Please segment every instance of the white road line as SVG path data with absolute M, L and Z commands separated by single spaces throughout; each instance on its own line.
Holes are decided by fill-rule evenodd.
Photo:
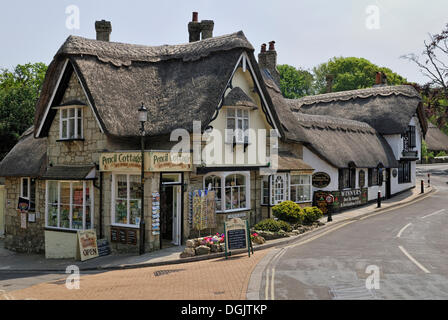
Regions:
M 401 251 L 415 264 L 422 270 L 426 273 L 430 273 L 430 271 L 428 270 L 410 255 L 402 246 L 398 246 Z
M 399 238 L 401 237 L 401 235 L 407 227 L 408 227 L 413 223 L 408 223 L 407 225 L 402 228 L 399 232 L 396 237 Z
M 266 272 L 266 276 L 265 291 L 265 300 L 268 300 L 269 298 L 269 267 Z
M 272 268 L 271 286 L 271 300 L 275 300 L 274 291 L 275 293 L 274 284 L 275 268 L 276 267 Z
M 439 214 L 445 211 L 445 209 L 442 209 L 437 211 L 422 217 L 420 218 L 424 219 L 431 216 L 438 214 Z

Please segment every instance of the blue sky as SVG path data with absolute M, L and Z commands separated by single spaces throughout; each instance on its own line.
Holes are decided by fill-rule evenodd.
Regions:
M 0 5 L 0 68 L 11 68 L 17 64 L 41 61 L 48 64 L 69 34 L 95 38 L 94 21 L 103 19 L 110 20 L 112 25 L 111 41 L 151 45 L 188 43 L 187 23 L 191 20 L 192 11 L 199 11 L 199 20 L 210 19 L 215 21 L 214 35 L 221 35 L 243 30 L 258 54 L 261 44 L 275 39 L 279 64 L 286 64 L 309 69 L 335 56 L 347 56 L 364 57 L 376 64 L 388 67 L 412 81 L 423 83 L 427 82 L 415 65 L 399 57 L 405 54 L 422 52 L 423 41 L 428 39 L 428 33 L 439 33 L 448 22 L 448 0 L 313 0 L 287 1 L 278 0 L 240 1 L 184 0 L 146 1 L 133 0 L 123 1 L 45 0 L 33 1 L 2 1 Z M 66 8 L 71 5 L 79 7 L 80 29 L 69 30 L 66 26 Z

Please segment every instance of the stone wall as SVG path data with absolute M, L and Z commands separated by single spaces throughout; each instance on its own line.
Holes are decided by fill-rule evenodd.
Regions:
M 75 74 L 73 74 L 67 89 L 62 100 L 62 104 L 76 100 L 82 102 L 87 105 L 83 107 L 83 136 L 84 140 L 78 141 L 59 141 L 60 109 L 56 114 L 50 128 L 47 140 L 47 152 L 49 163 L 56 165 L 85 165 L 98 163 L 100 153 L 107 149 L 107 137 L 101 131 L 92 109 L 88 105 L 86 98 Z
M 5 182 L 6 194 L 5 230 L 5 248 L 18 252 L 29 253 L 43 253 L 45 246 L 44 236 L 45 216 L 44 204 L 45 202 L 45 181 L 36 180 L 36 218 L 36 222 L 27 222 L 26 230 L 21 227 L 21 214 L 16 210 L 20 193 L 21 178 L 6 178 Z

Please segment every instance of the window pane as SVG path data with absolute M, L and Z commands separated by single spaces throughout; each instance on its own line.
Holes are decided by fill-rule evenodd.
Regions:
M 235 110 L 237 111 L 237 117 L 242 117 L 242 110 L 240 109 Z
M 48 196 L 47 194 L 48 200 L 47 206 L 48 214 L 47 221 L 49 226 L 53 227 L 57 227 L 58 205 L 58 182 L 54 181 L 48 181 Z
M 117 198 L 115 205 L 115 223 L 119 223 L 126 224 L 127 222 L 127 201 L 125 200 L 118 200 Z
M 83 109 L 79 108 L 77 110 L 77 116 L 78 118 L 82 118 L 82 110 Z
M 75 182 L 72 184 L 73 192 L 73 197 L 72 202 L 73 206 L 72 210 L 72 228 L 75 229 L 82 229 L 83 227 L 83 183 L 81 182 Z
M 233 109 L 227 109 L 227 117 L 235 117 L 235 110 Z
M 85 228 L 88 229 L 92 228 L 91 219 L 91 205 L 90 188 L 91 187 L 87 186 L 85 192 L 85 202 L 86 208 L 85 215 L 86 215 L 85 219 L 86 223 Z M 90 184 L 89 182 L 88 186 Z
M 231 189 L 230 187 L 226 187 L 225 192 L 226 199 L 225 208 L 226 210 L 230 210 L 232 208 L 231 201 L 232 201 L 231 196 L 232 192 L 231 194 Z
M 245 186 L 241 187 L 240 186 L 239 195 L 240 196 L 239 203 L 240 204 L 239 208 L 246 208 L 246 190 Z
M 235 175 L 235 179 L 237 187 L 238 186 L 245 186 L 245 176 L 243 175 Z
M 131 175 L 130 177 L 129 175 L 130 189 L 130 199 L 141 199 L 141 180 L 140 176 L 135 175 Z
M 36 180 L 32 178 L 30 180 L 30 207 L 29 211 L 35 212 L 35 207 L 36 189 Z
M 76 135 L 78 138 L 82 137 L 82 119 L 80 118 L 77 119 L 78 123 L 78 128 L 77 126 L 78 131 L 77 131 Z
M 67 109 L 63 109 L 61 110 L 62 112 L 62 118 L 65 119 L 67 118 Z
M 66 120 L 64 121 L 62 121 L 62 133 L 61 138 L 65 139 L 68 138 L 68 121 Z
M 71 118 L 75 116 L 75 110 L 76 109 L 73 108 L 69 109 L 69 117 L 71 117 Z
M 123 199 L 127 199 L 127 176 L 125 175 L 117 175 L 116 178 L 116 198 Z
M 61 182 L 60 184 L 60 188 L 61 192 L 60 197 L 61 204 L 60 209 L 60 227 L 63 228 L 70 228 L 70 183 L 65 182 Z
M 141 200 L 130 200 L 130 224 L 136 224 L 136 218 L 140 217 L 141 205 Z
M 71 139 L 75 138 L 75 119 L 69 119 L 69 138 Z

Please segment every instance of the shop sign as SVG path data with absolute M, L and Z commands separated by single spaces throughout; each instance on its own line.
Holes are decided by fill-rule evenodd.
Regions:
M 137 171 L 141 170 L 141 153 L 131 152 L 125 152 L 123 153 L 105 153 L 101 154 L 100 159 L 100 171 Z
M 368 189 L 367 188 L 363 188 L 361 189 L 355 189 L 343 191 L 340 192 L 340 208 L 349 207 L 360 205 L 367 203 L 367 193 Z
M 17 210 L 19 210 L 19 212 L 24 213 L 28 212 L 30 204 L 30 200 L 25 198 L 19 197 L 18 206 L 17 205 Z
M 326 187 L 330 184 L 331 180 L 330 176 L 327 173 L 323 172 L 317 172 L 312 175 L 312 183 L 313 187 L 318 188 L 324 188 Z
M 176 171 L 192 171 L 191 153 L 164 152 L 149 152 L 148 157 L 149 155 L 149 171 L 157 172 Z
M 81 261 L 83 261 L 94 258 L 99 256 L 98 252 L 97 239 L 95 230 L 79 230 L 78 232 L 78 236 L 79 250 Z

